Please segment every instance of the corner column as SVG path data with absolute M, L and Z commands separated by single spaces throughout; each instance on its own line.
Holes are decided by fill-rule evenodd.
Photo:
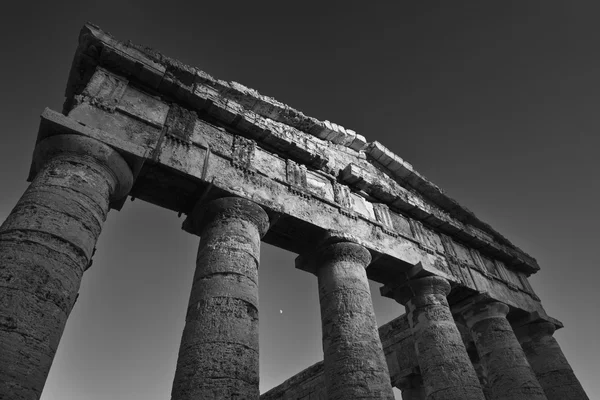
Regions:
M 516 329 L 515 333 L 527 357 L 528 361 L 545 393 L 548 400 L 561 400 L 565 399 L 582 400 L 590 400 L 574 373 L 556 340 L 553 336 L 556 327 L 552 322 L 539 321 L 524 325 Z
M 361 245 L 350 242 L 336 242 L 322 244 L 314 252 L 300 256 L 296 261 L 297 267 L 317 274 L 322 325 L 325 380 L 328 400 L 355 399 L 394 399 L 388 368 L 379 336 L 365 267 L 372 261 L 369 251 Z
M 508 306 L 502 303 L 494 301 L 487 302 L 483 301 L 474 304 L 462 314 L 474 340 L 481 361 L 485 367 L 492 400 L 543 400 L 547 399 L 534 373 L 531 368 L 506 316 L 509 310 Z
M 450 285 L 448 281 L 440 277 L 430 276 L 409 281 L 394 290 L 393 294 L 396 301 L 406 306 L 409 322 L 414 339 L 416 352 L 425 390 L 425 399 L 430 400 L 485 400 L 484 394 L 479 381 L 449 307 L 446 297 L 450 291 Z
M 201 237 L 197 258 L 197 264 L 189 302 L 172 391 L 172 400 L 223 399 L 259 399 L 258 273 L 261 237 L 268 231 L 269 220 L 265 211 L 258 205 L 245 199 L 229 197 L 215 200 L 202 208 L 201 215 L 193 216 L 193 225 Z
M 133 179 L 130 168 L 120 155 L 107 145 L 90 138 L 74 135 L 56 135 L 39 142 L 35 148 L 32 171 L 36 176 L 0 229 L 0 398 L 14 400 L 39 399 L 68 317 L 75 303 L 82 276 L 90 263 L 96 243 L 109 210 L 109 202 L 124 197 L 130 190 Z

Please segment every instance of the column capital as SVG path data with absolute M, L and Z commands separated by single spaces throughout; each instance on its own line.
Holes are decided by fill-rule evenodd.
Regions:
M 441 295 L 445 297 L 449 294 L 451 289 L 450 284 L 446 279 L 436 276 L 428 276 L 416 279 L 412 279 L 393 289 L 393 297 L 400 304 L 405 305 L 408 301 L 417 296 L 430 295 Z
M 489 318 L 506 318 L 506 317 L 510 310 L 509 306 L 503 303 L 487 297 L 482 297 L 478 296 L 473 300 L 464 304 L 460 307 L 460 311 L 454 309 L 455 317 L 459 322 L 471 329 L 476 323 Z
M 537 339 L 545 337 L 552 337 L 557 327 L 552 322 L 541 320 L 539 320 L 522 325 L 514 329 L 516 335 L 520 342 L 526 342 Z
M 34 152 L 30 176 L 32 179 L 48 162 L 57 157 L 74 157 L 80 160 L 86 160 L 101 167 L 110 173 L 112 179 L 110 200 L 113 201 L 121 199 L 129 193 L 133 184 L 133 175 L 131 169 L 127 163 L 118 152 L 109 146 L 97 140 L 84 136 L 72 134 L 64 134 L 49 137 L 37 143 Z
M 240 219 L 251 223 L 257 227 L 261 239 L 269 229 L 269 218 L 265 210 L 259 205 L 253 201 L 238 197 L 224 197 L 208 202 L 207 204 L 196 206 L 190 217 L 190 221 L 195 232 L 201 233 L 205 225 L 217 220 Z
M 349 241 L 332 241 L 329 237 L 318 245 L 314 251 L 306 252 L 297 257 L 295 261 L 296 268 L 315 274 L 320 267 L 327 264 L 331 261 L 351 261 L 359 264 L 366 268 L 371 262 L 372 258 L 370 252 L 363 246 L 357 243 Z

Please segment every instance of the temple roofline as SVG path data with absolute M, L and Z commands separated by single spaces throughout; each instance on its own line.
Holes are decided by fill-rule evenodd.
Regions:
M 89 77 L 81 75 L 81 70 L 88 74 L 91 69 L 83 67 L 99 62 L 106 67 L 113 67 L 129 76 L 132 81 L 138 80 L 147 88 L 155 90 L 157 94 L 174 99 L 191 107 L 211 101 L 220 103 L 231 114 L 250 112 L 259 117 L 270 119 L 289 126 L 320 139 L 364 154 L 371 163 L 399 184 L 413 190 L 462 224 L 471 225 L 457 228 L 468 231 L 476 228 L 480 236 L 490 235 L 501 248 L 494 250 L 506 252 L 521 261 L 522 269 L 529 274 L 537 272 L 540 268 L 535 259 L 513 244 L 488 224 L 482 221 L 472 212 L 444 193 L 444 191 L 415 170 L 410 164 L 378 142 L 367 142 L 364 136 L 333 122 L 318 120 L 242 84 L 217 79 L 200 70 L 168 57 L 148 47 L 118 41 L 95 25 L 87 22 L 80 32 L 79 43 L 71 69 L 66 90 L 65 114 Z M 343 170 L 339 176 L 344 179 Z

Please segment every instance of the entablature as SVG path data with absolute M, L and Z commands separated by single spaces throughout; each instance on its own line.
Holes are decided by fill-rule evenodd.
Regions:
M 534 260 L 515 247 L 499 240 L 495 233 L 457 217 L 456 213 L 440 206 L 425 189 L 418 190 L 419 175 L 410 166 L 376 142 L 368 144 L 355 134 L 353 141 L 330 132 L 353 134 L 335 124 L 323 123 L 324 129 L 314 128 L 321 123 L 238 84 L 220 81 L 150 50 L 120 43 L 91 25 L 83 28 L 69 80 L 64 115 L 48 110 L 44 112 L 38 140 L 48 135 L 66 132 L 94 137 L 121 151 L 128 159 L 137 179 L 131 195 L 189 215 L 199 199 L 226 194 L 245 197 L 260 204 L 271 213 L 273 224 L 264 240 L 294 252 L 309 248 L 328 230 L 345 231 L 371 251 L 374 260 L 368 271 L 369 278 L 382 283 L 401 280 L 415 272 L 442 276 L 453 282 L 457 299 L 476 293 L 490 293 L 492 297 L 525 311 L 544 312 L 527 279 L 538 267 Z
M 69 109 L 87 83 L 95 66 L 102 66 L 128 79 L 171 103 L 196 112 L 204 113 L 218 121 L 284 153 L 296 156 L 302 163 L 325 170 L 336 175 L 347 167 L 349 163 L 340 163 L 335 160 L 337 154 L 349 154 L 359 159 L 364 169 L 378 176 L 387 175 L 391 181 L 395 181 L 438 212 L 429 212 L 419 207 L 413 212 L 435 225 L 448 230 L 460 230 L 464 240 L 473 247 L 488 247 L 487 251 L 506 255 L 504 262 L 529 274 L 534 273 L 540 268 L 535 260 L 514 245 L 488 225 L 479 220 L 473 213 L 448 196 L 437 186 L 422 176 L 409 164 L 377 142 L 367 143 L 363 136 L 330 121 L 319 121 L 272 98 L 261 94 L 236 82 L 228 82 L 214 78 L 204 72 L 163 55 L 152 49 L 130 43 L 122 43 L 92 24 L 86 24 L 80 34 L 80 42 L 73 64 L 68 84 L 65 111 Z M 386 194 L 380 193 L 385 197 L 394 196 L 394 191 Z M 451 218 L 440 218 L 444 214 Z

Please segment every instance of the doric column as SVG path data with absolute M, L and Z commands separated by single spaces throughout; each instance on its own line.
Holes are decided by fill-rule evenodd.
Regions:
M 76 299 L 82 276 L 89 264 L 99 235 L 109 209 L 109 201 L 121 198 L 129 192 L 133 180 L 131 170 L 118 153 L 103 143 L 83 136 L 60 135 L 50 137 L 38 143 L 35 150 L 32 171 L 36 176 L 0 229 L 0 399 L 22 400 L 39 399 L 67 320 Z
M 580 400 L 589 400 L 580 383 L 571 368 L 553 334 L 555 330 L 555 326 L 552 322 L 538 321 L 521 326 L 515 330 L 516 335 L 538 380 L 544 391 L 548 400 L 561 400 L 565 399 Z
M 322 326 L 325 380 L 328 400 L 353 399 L 394 399 L 389 373 L 378 332 L 368 281 L 365 269 L 371 260 L 370 252 L 362 246 L 351 242 L 335 242 L 322 245 L 309 254 L 304 254 L 296 260 L 298 268 L 313 272 L 317 275 L 318 281 Z
M 471 363 L 459 331 L 452 316 L 446 297 L 450 291 L 450 284 L 443 278 L 431 276 L 409 281 L 394 290 L 394 298 L 400 303 L 406 306 L 409 322 L 415 343 L 416 352 L 425 389 L 425 399 L 432 400 L 484 400 L 485 398 L 476 373 Z
M 506 316 L 509 310 L 508 306 L 502 303 L 493 301 L 485 302 L 476 303 L 462 313 L 466 323 L 471 332 L 481 361 L 485 367 L 492 400 L 546 400 L 544 393 L 530 366 Z
M 228 197 L 215 200 L 202 208 L 202 215 L 194 216 L 193 223 L 201 237 L 197 258 L 197 265 L 191 292 L 172 391 L 172 400 L 225 399 L 259 399 L 259 361 L 258 272 L 261 237 L 268 231 L 269 220 L 265 211 L 255 203 L 241 198 Z

